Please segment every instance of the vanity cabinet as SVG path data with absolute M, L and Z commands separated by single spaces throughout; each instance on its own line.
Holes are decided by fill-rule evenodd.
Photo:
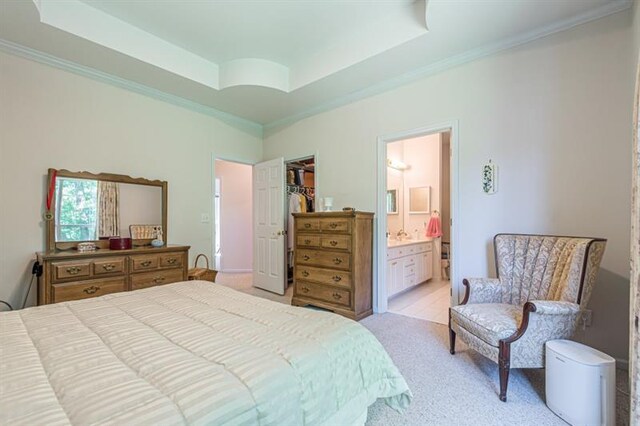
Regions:
M 387 254 L 387 289 L 388 297 L 391 297 L 407 289 L 433 278 L 433 243 L 430 241 L 425 241 L 393 247 L 388 247 Z
M 372 246 L 373 214 L 362 212 L 317 212 L 315 213 L 294 213 L 295 244 L 294 255 L 294 288 L 292 304 L 298 306 L 311 305 L 326 309 L 355 320 L 371 315 L 372 311 Z
M 141 247 L 128 250 L 118 250 L 100 249 L 90 252 L 80 252 L 73 250 L 38 253 L 37 258 L 43 268 L 43 273 L 38 279 L 38 305 L 90 298 L 112 293 L 139 289 L 187 280 L 188 246 L 174 246 L 170 245 L 161 248 Z

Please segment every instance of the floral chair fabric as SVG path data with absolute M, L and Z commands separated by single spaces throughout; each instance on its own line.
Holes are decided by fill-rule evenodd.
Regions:
M 594 238 L 509 234 L 498 234 L 494 239 L 498 278 L 465 279 L 466 295 L 461 305 L 450 308 L 450 337 L 451 353 L 455 354 L 455 339 L 457 334 L 471 348 L 498 363 L 500 368 L 500 399 L 506 401 L 509 368 L 544 368 L 544 343 L 549 340 L 571 338 L 590 298 L 607 240 Z

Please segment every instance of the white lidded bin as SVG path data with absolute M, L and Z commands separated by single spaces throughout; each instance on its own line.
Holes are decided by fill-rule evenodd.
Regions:
M 545 348 L 546 364 L 546 403 L 550 409 L 568 423 L 575 426 L 615 426 L 615 360 L 610 356 L 588 346 L 569 340 L 554 340 L 546 342 Z

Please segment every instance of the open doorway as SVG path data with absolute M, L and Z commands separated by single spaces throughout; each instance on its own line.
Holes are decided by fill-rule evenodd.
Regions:
M 389 312 L 447 324 L 451 290 L 450 280 L 450 182 L 449 178 L 450 132 L 446 131 L 391 142 L 387 144 L 387 242 L 387 286 L 388 308 Z
M 245 164 L 224 160 L 216 159 L 214 164 L 215 178 L 214 225 L 214 261 L 216 268 L 220 273 L 218 280 L 227 281 L 231 280 L 235 281 L 250 282 L 253 260 L 253 247 L 252 186 L 252 166 Z

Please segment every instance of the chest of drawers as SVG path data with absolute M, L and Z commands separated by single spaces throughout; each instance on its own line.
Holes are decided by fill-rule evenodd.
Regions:
M 38 261 L 43 265 L 43 273 L 38 280 L 38 305 L 96 297 L 111 293 L 133 290 L 187 280 L 188 251 L 190 246 L 167 246 L 160 248 L 136 248 L 128 250 L 114 250 L 102 249 L 92 252 L 62 251 L 38 253 Z
M 315 213 L 294 213 L 295 222 L 294 277 L 294 292 L 291 304 L 299 306 L 310 305 L 326 309 L 356 320 L 372 314 L 372 237 L 373 213 L 359 212 L 319 212 Z

